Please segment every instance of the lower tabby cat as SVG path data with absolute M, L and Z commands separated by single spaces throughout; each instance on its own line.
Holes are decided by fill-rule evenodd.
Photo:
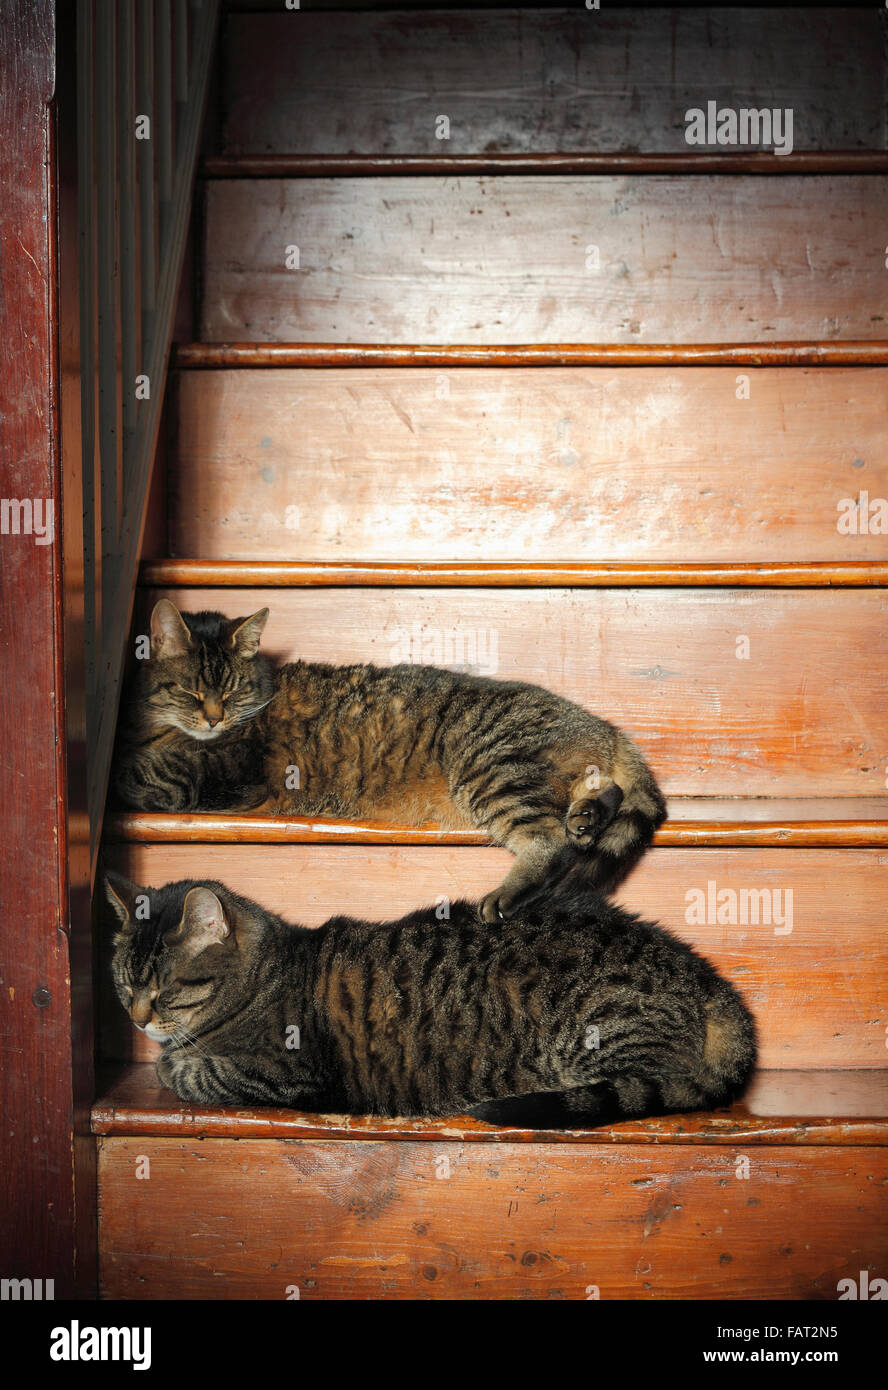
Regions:
M 151 890 L 109 873 L 105 889 L 118 919 L 112 966 L 116 991 L 134 1022 L 163 1045 L 157 1076 L 186 1103 L 288 1106 L 309 1111 L 433 1117 L 468 1112 L 495 1122 L 526 1127 L 579 1127 L 619 1118 L 726 1105 L 743 1090 L 755 1062 L 755 1024 L 736 990 L 704 959 L 661 927 L 638 919 L 568 876 L 543 904 L 524 910 L 498 933 L 478 933 L 474 905 L 455 902 L 449 920 L 438 921 L 433 909 L 419 910 L 395 922 L 375 923 L 339 916 L 313 931 L 291 924 L 215 882 L 181 881 Z M 145 894 L 148 915 L 135 909 L 138 894 Z
M 665 802 L 651 772 L 633 741 L 617 727 L 547 690 L 517 681 L 503 681 L 420 665 L 379 668 L 369 665 L 336 666 L 298 661 L 274 670 L 258 648 L 269 610 L 233 620 L 216 613 L 181 614 L 169 600 L 159 600 L 151 616 L 151 659 L 140 663 L 135 686 L 124 706 L 113 781 L 124 806 L 151 811 L 261 810 L 267 813 L 397 821 L 414 827 L 432 821 L 446 828 L 478 828 L 517 857 L 505 879 L 479 906 L 488 923 L 506 919 L 542 893 L 579 861 L 591 886 L 610 892 L 643 854 L 666 815 Z

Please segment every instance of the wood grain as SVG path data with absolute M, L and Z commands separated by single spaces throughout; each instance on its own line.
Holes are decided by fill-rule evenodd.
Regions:
M 758 1071 L 743 1100 L 723 1110 L 629 1120 L 592 1129 L 542 1131 L 493 1126 L 465 1116 L 436 1120 L 343 1115 L 316 1115 L 271 1107 L 218 1108 L 186 1105 L 158 1083 L 154 1066 L 137 1062 L 125 1068 L 109 1068 L 101 1080 L 100 1093 L 92 1112 L 92 1131 L 99 1135 L 195 1138 L 383 1139 L 413 1142 L 434 1139 L 450 1145 L 467 1139 L 493 1143 L 631 1143 L 731 1145 L 796 1144 L 888 1145 L 888 1070 L 800 1071 Z
M 0 2 L 0 180 L 4 203 L 0 234 L 0 318 L 4 326 L 3 408 L 0 412 L 0 498 L 39 506 L 53 527 L 42 539 L 26 524 L 17 535 L 7 522 L 0 537 L 0 651 L 4 676 L 0 684 L 0 799 L 3 833 L 3 868 L 0 880 L 0 1071 L 3 1083 L 0 1167 L 3 1174 L 0 1216 L 4 1276 L 55 1279 L 55 1297 L 72 1298 L 75 1274 L 75 1057 L 72 1042 L 72 993 L 67 900 L 64 777 L 65 738 L 61 631 L 63 610 L 60 532 L 62 521 L 58 429 L 59 403 L 57 233 L 51 103 L 55 81 L 56 7 L 47 0 Z
M 613 177 L 392 178 L 217 181 L 208 185 L 202 337 L 216 342 L 243 339 L 413 343 L 676 342 L 885 337 L 883 231 L 888 215 L 888 187 L 883 180 L 851 175 L 839 178 Z M 300 270 L 285 268 L 289 246 L 299 247 Z M 587 269 L 588 246 L 597 246 L 600 270 Z
M 810 8 L 804 19 L 775 7 L 724 13 L 687 7 L 639 12 L 604 5 L 592 16 L 580 6 L 554 13 L 534 11 L 428 14 L 321 14 L 230 15 L 225 36 L 224 149 L 229 152 L 406 153 L 442 154 L 600 150 L 685 151 L 685 111 L 715 97 L 721 106 L 793 107 L 796 149 L 885 148 L 885 39 L 874 12 Z M 436 139 L 437 114 L 450 114 L 450 139 Z
M 659 921 L 706 954 L 742 990 L 759 1024 L 762 1065 L 767 1068 L 877 1067 L 884 1064 L 888 946 L 884 928 L 884 905 L 888 888 L 888 855 L 879 850 L 739 849 L 692 850 L 657 848 L 649 853 L 616 895 L 627 907 Z M 184 878 L 217 879 L 292 921 L 313 927 L 340 912 L 384 921 L 440 899 L 479 898 L 496 885 L 511 861 L 508 851 L 490 848 L 317 845 L 227 845 L 107 845 L 104 862 L 139 883 L 154 886 Z M 132 1028 L 110 991 L 105 971 L 104 1046 L 105 1056 L 157 1055 Z M 762 907 L 758 922 L 740 920 L 741 891 L 766 889 L 770 921 Z M 738 895 L 734 922 L 717 920 L 720 902 L 723 917 L 731 917 L 729 899 L 716 897 L 724 889 Z M 716 915 L 709 914 L 710 883 L 714 884 Z M 700 903 L 705 921 L 694 921 Z
M 753 1150 L 747 1179 L 737 1178 L 744 1149 L 638 1145 L 457 1144 L 421 1143 L 153 1139 L 141 1137 L 100 1139 L 102 1296 L 114 1299 L 538 1299 L 836 1299 L 840 1278 L 883 1268 L 888 1254 L 883 1194 L 888 1175 L 886 1150 L 772 1146 Z M 150 1180 L 135 1174 L 148 1158 Z
M 760 370 L 739 379 L 733 370 L 637 368 L 456 369 L 445 374 L 422 368 L 399 371 L 373 369 L 183 372 L 178 379 L 178 442 L 168 475 L 169 554 L 211 560 L 342 560 L 399 561 L 646 561 L 744 562 L 885 559 L 888 535 L 839 535 L 840 500 L 888 497 L 888 372 L 877 369 Z
M 500 679 L 519 678 L 550 688 L 634 731 L 669 795 L 818 796 L 883 794 L 888 740 L 884 694 L 888 597 L 884 591 L 417 589 L 164 590 L 182 609 L 217 609 L 232 616 L 270 607 L 265 649 L 285 659 L 388 664 L 415 653 L 442 664 L 464 662 Z M 151 605 L 162 591 L 142 591 L 136 631 L 142 632 Z M 749 637 L 749 660 L 737 658 L 738 640 Z

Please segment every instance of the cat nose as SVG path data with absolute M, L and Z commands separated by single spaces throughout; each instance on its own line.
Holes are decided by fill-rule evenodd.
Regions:
M 223 715 L 223 711 L 221 703 L 218 699 L 208 698 L 204 698 L 204 716 L 208 725 L 212 728 L 221 721 Z
M 151 1001 L 141 1000 L 133 1003 L 130 1011 L 132 1020 L 137 1026 L 142 1027 L 151 1020 L 153 1009 Z
M 216 716 L 212 717 L 207 714 L 206 719 L 207 724 L 212 728 L 216 726 L 220 722 L 221 716 Z

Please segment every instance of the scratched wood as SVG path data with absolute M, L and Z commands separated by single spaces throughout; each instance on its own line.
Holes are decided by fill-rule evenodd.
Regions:
M 207 185 L 202 336 L 212 341 L 242 340 L 497 344 L 571 342 L 684 342 L 844 338 L 876 339 L 885 337 L 884 227 L 888 218 L 888 185 L 884 179 L 849 177 L 507 177 L 221 180 Z M 287 269 L 288 248 L 298 248 L 300 269 Z
M 650 590 L 386 589 L 240 590 L 163 590 L 185 610 L 216 609 L 233 616 L 270 607 L 265 650 L 286 659 L 387 664 L 416 656 L 440 664 L 468 665 L 484 674 L 526 680 L 550 688 L 633 731 L 670 796 L 818 796 L 883 794 L 888 741 L 884 693 L 888 632 L 888 594 L 881 590 Z M 135 631 L 144 632 L 150 605 L 161 591 L 142 591 Z
M 877 850 L 738 849 L 720 850 L 653 849 L 616 894 L 627 907 L 661 923 L 701 950 L 741 989 L 759 1024 L 761 1048 L 760 1065 L 769 1068 L 878 1067 L 884 1065 L 888 944 L 884 928 L 884 906 L 888 892 L 888 856 Z M 479 898 L 498 883 L 512 858 L 507 851 L 494 848 L 232 845 L 108 845 L 104 862 L 140 883 L 154 886 L 184 878 L 216 879 L 292 921 L 313 927 L 341 912 L 386 921 L 439 899 Z M 154 1057 L 157 1049 L 131 1026 L 111 991 L 108 972 L 103 972 L 104 1055 Z M 747 897 L 746 923 L 742 919 L 743 890 L 765 890 L 765 897 Z M 728 889 L 736 895 L 736 912 L 729 896 L 718 897 Z
M 181 372 L 178 379 L 178 434 L 168 473 L 169 555 L 213 559 L 458 561 L 559 560 L 733 561 L 879 559 L 888 552 L 888 537 L 856 523 L 857 535 L 838 534 L 839 504 L 845 499 L 888 498 L 888 373 L 879 369 L 763 370 L 624 368 L 457 369 L 445 372 L 419 368 L 402 370 L 254 370 Z
M 472 1140 L 498 1145 L 504 1142 L 697 1144 L 758 1146 L 762 1144 L 888 1146 L 888 1069 L 790 1070 L 757 1071 L 742 1098 L 716 1111 L 664 1115 L 613 1122 L 589 1129 L 537 1130 L 491 1125 L 467 1116 L 407 1118 L 358 1115 L 318 1115 L 270 1106 L 221 1107 L 185 1105 L 157 1079 L 155 1066 L 148 1062 L 108 1065 L 99 1078 L 99 1095 L 91 1110 L 91 1133 L 103 1135 L 196 1138 L 384 1139 L 411 1142 L 434 1139 L 450 1143 Z
M 592 15 L 581 5 L 555 13 L 532 11 L 432 13 L 229 15 L 224 35 L 224 145 L 227 153 L 255 152 L 439 154 L 603 150 L 684 151 L 685 111 L 715 98 L 720 106 L 793 107 L 795 149 L 883 147 L 885 142 L 885 33 L 875 12 L 810 8 L 803 17 L 779 9 L 634 11 L 605 6 Z M 450 115 L 449 140 L 436 139 L 436 116 Z
M 463 1144 L 152 1139 L 143 1137 L 99 1140 L 101 1295 L 111 1299 L 557 1299 L 782 1299 L 835 1301 L 841 1278 L 858 1279 L 860 1269 L 883 1270 L 888 1252 L 883 1193 L 888 1174 L 886 1150 L 780 1146 L 755 1149 L 632 1145 Z

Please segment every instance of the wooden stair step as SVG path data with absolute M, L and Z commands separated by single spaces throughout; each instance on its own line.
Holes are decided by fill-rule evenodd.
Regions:
M 199 560 L 280 561 L 279 575 L 298 577 L 288 560 L 340 562 L 346 543 L 349 561 L 391 562 L 390 572 L 428 574 L 444 584 L 452 574 L 500 582 L 573 583 L 732 583 L 861 583 L 854 563 L 885 560 L 887 517 L 870 516 L 869 499 L 888 498 L 888 378 L 883 370 L 833 366 L 789 371 L 767 366 L 743 375 L 717 367 L 430 367 L 426 366 L 180 371 L 176 384 L 175 445 L 166 473 L 167 551 L 193 565 Z M 355 582 L 374 582 L 371 566 L 354 574 Z
M 888 1069 L 759 1071 L 744 1099 L 723 1110 L 623 1121 L 592 1129 L 543 1131 L 493 1126 L 464 1116 L 439 1119 L 393 1119 L 369 1116 L 316 1115 L 277 1107 L 217 1107 L 187 1105 L 158 1083 L 152 1063 L 133 1063 L 126 1067 L 106 1067 L 91 1114 L 91 1130 L 96 1135 L 250 1139 L 263 1138 L 465 1142 L 551 1142 L 601 1144 L 695 1144 L 888 1145 Z
M 707 957 L 742 991 L 758 1022 L 762 1068 L 878 1068 L 885 1059 L 887 952 L 884 905 L 888 895 L 888 855 L 883 848 L 783 846 L 653 847 L 616 892 L 617 900 L 629 910 L 658 921 Z M 434 913 L 460 897 L 476 902 L 502 879 L 513 859 L 507 850 L 485 846 L 441 844 L 286 842 L 256 844 L 233 836 L 220 843 L 197 840 L 105 842 L 104 864 L 142 885 L 156 885 L 186 879 L 219 881 L 290 921 L 314 928 L 340 911 L 371 921 L 390 921 L 426 905 L 432 930 L 438 925 Z M 110 971 L 101 975 L 104 1056 L 143 1059 L 156 1054 L 156 1046 L 133 1028 L 112 992 Z
M 888 640 L 888 592 L 880 588 L 504 588 L 470 587 L 141 588 L 137 596 L 134 632 L 144 634 L 153 601 L 164 596 L 185 610 L 212 609 L 235 615 L 271 609 L 262 644 L 267 652 L 284 660 L 387 665 L 408 660 L 471 669 L 483 675 L 538 684 L 613 719 L 636 736 L 668 796 L 874 796 L 884 793 L 885 699 L 881 664 Z
M 629 152 L 590 152 L 430 154 L 376 154 L 300 153 L 213 155 L 205 157 L 200 171 L 204 178 L 226 179 L 245 178 L 354 177 L 434 175 L 438 176 L 519 174 L 527 177 L 546 174 L 599 175 L 619 174 L 704 175 L 788 175 L 883 174 L 888 172 L 888 150 L 796 151 L 781 155 L 766 151 L 633 153 Z
M 371 367 L 449 366 L 453 367 L 682 366 L 711 366 L 798 367 L 888 365 L 888 341 L 875 339 L 813 340 L 663 343 L 515 343 L 511 345 L 455 343 L 446 344 L 366 342 L 362 343 L 261 341 L 181 342 L 173 347 L 172 366 L 181 370 L 230 368 Z
M 591 19 L 584 7 L 467 8 L 451 13 L 350 13 L 346 19 L 304 8 L 297 25 L 289 14 L 230 15 L 222 30 L 222 153 L 242 155 L 284 151 L 378 155 L 401 151 L 427 155 L 478 153 L 480 157 L 605 149 L 626 152 L 687 152 L 684 112 L 701 104 L 700 75 L 720 106 L 770 106 L 777 100 L 794 111 L 793 151 L 884 148 L 885 35 L 876 10 L 807 8 L 804 36 L 777 5 L 725 11 L 687 7 L 637 10 L 603 5 Z M 449 139 L 438 139 L 437 112 L 450 115 Z
M 888 560 L 746 563 L 687 563 L 487 562 L 315 561 L 157 557 L 142 561 L 139 582 L 146 587 L 289 588 L 299 587 L 324 588 L 354 587 L 461 588 L 491 587 L 514 588 L 860 588 L 888 586 Z
M 884 179 L 855 174 L 828 176 L 600 176 L 396 177 L 206 180 L 204 187 L 206 209 L 201 337 L 214 342 L 257 337 L 269 340 L 491 343 L 589 341 L 637 342 L 817 338 L 884 338 L 882 232 L 888 216 L 888 185 Z
M 678 797 L 669 800 L 669 821 L 656 833 L 654 844 L 663 847 L 773 846 L 786 847 L 888 846 L 888 798 L 784 798 L 730 799 Z M 476 830 L 443 830 L 435 824 L 419 827 L 394 824 L 390 822 L 287 815 L 275 816 L 227 813 L 180 813 L 116 812 L 105 818 L 106 842 L 197 843 L 424 845 L 479 846 L 491 844 L 488 835 Z

